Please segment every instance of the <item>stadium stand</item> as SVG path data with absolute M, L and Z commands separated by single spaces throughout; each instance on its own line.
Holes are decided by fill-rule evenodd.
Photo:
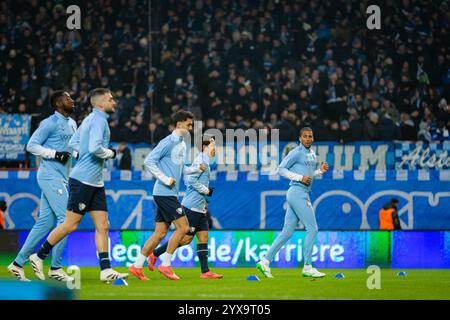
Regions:
M 368 30 L 365 26 L 367 1 L 360 2 L 327 0 L 309 1 L 213 1 L 209 0 L 187 1 L 164 0 L 149 11 L 146 3 L 137 1 L 110 1 L 84 2 L 81 30 L 67 31 L 65 3 L 8 0 L 1 3 L 0 24 L 0 113 L 29 113 L 35 115 L 33 127 L 51 112 L 47 99 L 53 90 L 64 88 L 75 98 L 78 107 L 75 117 L 79 123 L 91 110 L 87 97 L 90 89 L 101 86 L 111 88 L 119 102 L 119 110 L 110 120 L 112 141 L 157 143 L 172 129 L 168 122 L 169 114 L 181 108 L 191 111 L 204 122 L 204 128 L 280 128 L 280 139 L 286 141 L 297 140 L 299 127 L 312 126 L 317 140 L 346 142 L 360 140 L 421 140 L 426 142 L 449 140 L 450 50 L 448 44 L 450 26 L 449 5 L 446 1 L 403 0 L 401 5 L 394 6 L 392 1 L 379 1 L 383 13 L 381 30 Z

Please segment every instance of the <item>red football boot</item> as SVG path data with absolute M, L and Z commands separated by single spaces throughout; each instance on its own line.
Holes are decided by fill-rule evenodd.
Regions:
M 154 271 L 156 260 L 157 262 L 157 258 L 152 252 L 148 258 L 148 267 L 150 271 Z
M 137 268 L 133 265 L 131 265 L 129 269 L 129 272 L 135 276 L 140 280 L 145 281 L 149 280 L 149 278 L 147 278 L 143 272 L 143 268 Z
M 180 279 L 173 271 L 171 267 L 172 266 L 167 266 L 159 265 L 157 268 L 160 273 L 161 273 L 169 279 L 172 280 L 178 280 Z
M 201 279 L 219 279 L 223 278 L 223 275 L 217 274 L 211 271 L 207 271 L 209 272 L 202 273 L 200 276 Z

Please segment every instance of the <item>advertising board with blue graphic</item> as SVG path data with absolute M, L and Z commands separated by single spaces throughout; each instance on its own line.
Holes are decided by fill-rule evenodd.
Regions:
M 450 268 L 450 232 L 439 231 L 319 231 L 317 239 L 312 251 L 312 263 L 319 268 L 365 268 L 371 265 L 394 268 Z M 256 262 L 263 258 L 279 231 L 210 231 L 209 240 L 209 263 L 211 267 L 254 267 Z M 136 261 L 144 242 L 153 233 L 149 231 L 110 231 L 109 236 L 109 244 L 111 261 L 113 266 L 129 266 Z M 95 231 L 77 231 L 68 236 L 67 245 L 63 253 L 62 260 L 63 265 L 98 266 L 98 259 L 95 243 Z M 275 257 L 270 267 L 279 268 L 295 268 L 303 265 L 303 244 L 305 236 L 305 231 L 296 231 Z M 196 252 L 195 239 L 191 244 L 178 248 L 172 258 L 172 266 L 177 267 L 198 267 L 199 263 Z M 5 254 L 10 251 L 16 253 L 18 249 L 25 241 L 28 231 L 11 232 L 8 239 L 18 238 Z M 165 257 L 161 255 L 159 263 Z M 165 240 L 171 236 L 170 231 Z
M 332 170 L 314 182 L 311 201 L 315 210 L 319 230 L 375 230 L 379 228 L 378 215 L 379 209 L 394 196 L 399 200 L 399 213 L 402 229 L 407 230 L 450 230 L 450 170 L 432 170 L 346 171 Z M 277 175 L 266 175 L 256 172 L 219 172 L 213 171 L 211 185 L 216 188 L 213 197 L 210 198 L 209 209 L 214 219 L 214 228 L 231 230 L 282 229 L 286 205 L 286 193 L 289 181 Z M 152 194 L 154 179 L 143 172 L 118 171 L 104 172 L 110 223 L 112 229 L 130 230 L 153 229 L 155 209 Z M 35 178 L 36 172 L 16 172 L 0 171 L 0 199 L 6 200 L 10 208 L 5 212 L 6 229 L 31 229 L 39 212 L 40 191 Z M 94 229 L 90 218 L 84 218 L 80 226 L 83 229 Z M 184 196 L 184 185 L 182 184 L 180 197 Z

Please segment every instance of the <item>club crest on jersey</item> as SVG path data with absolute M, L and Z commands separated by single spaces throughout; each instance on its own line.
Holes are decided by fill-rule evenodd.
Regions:
M 177 209 L 176 208 L 176 212 L 181 215 L 183 212 L 182 208 L 181 207 Z
M 79 203 L 78 206 L 79 210 L 81 211 L 85 209 L 86 207 L 87 206 L 83 203 Z
M 316 160 L 316 156 L 315 153 L 310 153 L 306 155 L 307 159 L 307 160 L 312 161 Z
M 57 195 L 61 196 L 63 194 L 63 190 L 61 189 L 57 189 Z
M 190 227 L 189 229 L 190 233 L 194 233 L 195 231 L 195 227 Z

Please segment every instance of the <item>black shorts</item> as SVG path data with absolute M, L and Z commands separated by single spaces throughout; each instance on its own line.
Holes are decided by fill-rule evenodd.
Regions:
M 209 224 L 208 219 L 205 213 L 197 212 L 189 209 L 183 206 L 183 209 L 187 217 L 189 224 L 189 232 L 186 234 L 193 237 L 197 232 L 202 231 L 208 231 L 209 229 Z
M 105 189 L 104 187 L 96 187 L 84 184 L 76 179 L 69 178 L 69 197 L 67 207 L 67 209 L 75 213 L 83 215 L 88 211 L 107 211 L 107 207 Z
M 185 216 L 181 204 L 176 196 L 153 196 L 153 198 L 156 203 L 157 207 L 157 211 L 155 217 L 155 222 L 163 222 L 170 223 L 175 220 L 179 219 L 181 217 Z

